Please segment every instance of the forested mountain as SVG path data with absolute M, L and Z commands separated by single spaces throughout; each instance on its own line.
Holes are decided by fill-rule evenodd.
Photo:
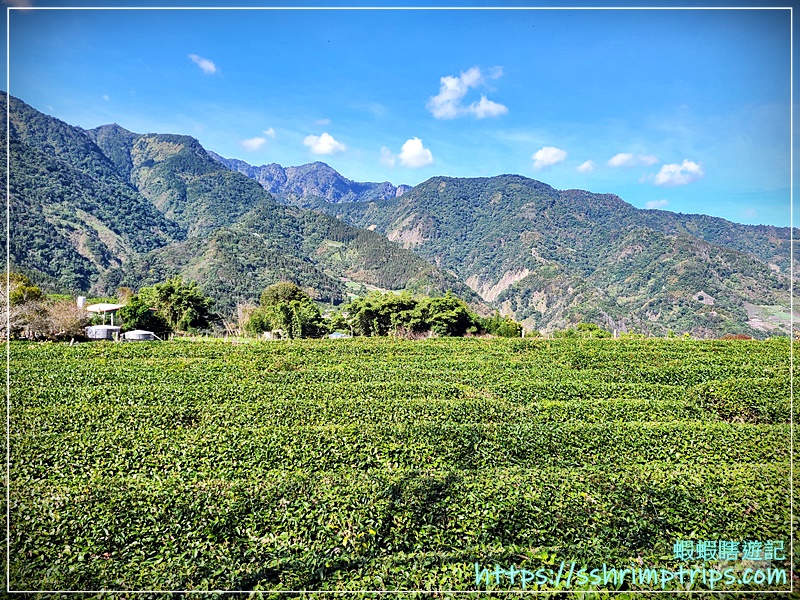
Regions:
M 237 159 L 228 159 L 209 151 L 210 156 L 224 165 L 253 179 L 278 198 L 292 204 L 302 205 L 311 198 L 319 198 L 329 202 L 365 202 L 398 197 L 410 190 L 411 186 L 403 185 L 395 186 L 388 182 L 378 183 L 355 182 L 344 177 L 335 170 L 323 162 L 316 162 L 294 167 L 283 167 L 276 163 L 256 167 Z
M 753 329 L 768 330 L 773 325 L 758 316 L 758 307 L 785 307 L 788 312 L 789 229 L 766 226 L 746 226 L 712 217 L 636 209 L 616 196 L 575 190 L 559 191 L 543 183 L 516 175 L 468 179 L 435 177 L 419 185 L 401 198 L 361 204 L 316 203 L 316 207 L 359 227 L 373 228 L 443 268 L 455 273 L 486 300 L 497 303 L 530 326 L 547 330 L 580 320 L 589 320 L 610 327 L 662 334 L 670 329 L 708 335 L 724 332 L 754 333 Z
M 436 295 L 449 289 L 486 314 L 488 307 L 473 290 L 453 276 L 439 269 L 378 233 L 353 227 L 327 215 L 270 202 L 260 204 L 232 226 L 217 229 L 207 236 L 195 236 L 135 258 L 122 269 L 110 271 L 102 277 L 101 286 L 105 289 L 155 283 L 180 272 L 184 277 L 201 282 L 204 290 L 218 301 L 218 307 L 231 312 L 239 302 L 254 301 L 267 286 L 280 281 L 291 281 L 307 290 L 315 300 L 336 304 L 347 299 L 347 282 L 358 282 L 384 289 L 409 291 Z
M 763 336 L 788 330 L 789 228 L 741 225 L 713 217 L 638 210 L 614 195 L 559 189 L 516 175 L 469 179 L 435 177 L 396 197 L 399 189 L 387 184 L 352 183 L 322 162 L 285 169 L 275 164 L 257 168 L 208 153 L 194 138 L 180 135 L 135 134 L 113 124 L 86 131 L 43 114 L 12 97 L 9 133 L 2 129 L 1 153 L 9 134 L 11 151 L 11 265 L 53 290 L 110 294 L 121 284 L 136 288 L 179 274 L 198 281 L 224 311 L 232 311 L 237 302 L 255 300 L 265 287 L 280 280 L 292 280 L 321 301 L 339 302 L 357 285 L 439 294 L 449 289 L 485 312 L 490 304 L 545 332 L 584 320 L 609 328 L 663 335 L 669 330 L 703 336 L 739 333 Z M 265 183 L 283 196 L 280 203 L 263 187 Z
M 279 204 L 259 184 L 213 160 L 197 141 L 189 136 L 133 133 L 113 124 L 86 131 L 40 113 L 21 101 L 11 97 L 11 265 L 53 290 L 110 294 L 121 284 L 136 288 L 179 274 L 199 282 L 203 290 L 216 298 L 220 309 L 232 311 L 237 301 L 254 301 L 266 286 L 281 280 L 295 281 L 318 299 L 339 302 L 345 297 L 347 281 L 388 289 L 424 290 L 437 295 L 451 289 L 482 306 L 480 298 L 459 281 L 377 233 L 358 230 L 325 215 Z M 0 145 L 4 153 L 6 131 Z
M 219 227 L 229 225 L 235 222 L 266 197 L 261 189 L 246 178 L 238 175 L 211 158 L 197 140 L 189 136 L 165 134 L 133 134 L 116 125 L 99 127 L 87 132 L 108 155 L 118 169 L 119 174 L 126 177 L 130 185 L 149 201 L 167 218 L 181 226 L 187 236 L 204 235 Z
M 23 270 L 36 274 L 42 282 L 60 289 L 87 290 L 101 271 L 115 268 L 134 255 L 152 250 L 184 237 L 182 227 L 167 218 L 120 175 L 115 166 L 85 131 L 38 112 L 22 102 L 12 98 L 10 117 L 11 177 L 10 181 L 12 234 L 10 240 L 11 263 Z M 5 156 L 7 134 L 4 119 L 1 125 L 3 161 Z M 5 112 L 6 95 L 0 93 L 0 102 Z M 4 168 L 0 176 L 4 187 L 6 174 Z

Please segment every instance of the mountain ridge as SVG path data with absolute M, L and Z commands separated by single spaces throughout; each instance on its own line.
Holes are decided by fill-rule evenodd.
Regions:
M 525 322 L 526 326 L 546 331 L 585 319 L 600 321 L 607 327 L 662 335 L 672 328 L 684 328 L 706 336 L 730 326 L 732 333 L 752 333 L 758 323 L 748 317 L 745 304 L 788 304 L 789 229 L 770 226 L 747 226 L 704 215 L 693 216 L 637 209 L 614 194 L 595 194 L 582 190 L 558 190 L 546 184 L 516 174 L 477 178 L 434 177 L 418 185 L 401 198 L 367 203 L 334 204 L 317 201 L 314 207 L 360 227 L 378 230 L 445 270 L 451 270 L 487 301 L 493 301 Z M 703 291 L 710 297 L 717 297 L 715 310 L 696 298 Z
M 220 163 L 257 181 L 265 189 L 277 197 L 294 204 L 303 198 L 316 197 L 331 202 L 361 202 L 398 197 L 410 190 L 411 186 L 402 184 L 397 187 L 387 181 L 379 183 L 371 182 L 356 182 L 345 177 L 324 162 L 318 161 L 297 166 L 284 167 L 277 163 L 259 166 L 255 166 L 238 159 L 228 159 L 209 150 L 209 155 Z

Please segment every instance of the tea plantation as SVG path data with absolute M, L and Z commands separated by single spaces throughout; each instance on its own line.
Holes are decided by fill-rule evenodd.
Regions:
M 789 341 L 431 339 L 417 342 L 376 338 L 245 343 L 215 342 L 48 344 L 11 344 L 10 587 L 16 590 L 431 590 L 521 589 L 518 582 L 476 586 L 476 565 L 559 570 L 562 560 L 586 568 L 729 566 L 739 573 L 746 563 L 677 559 L 673 549 L 678 540 L 780 541 L 789 555 L 790 381 Z M 725 589 L 769 589 L 735 584 Z M 788 568 L 788 560 L 776 560 L 770 566 Z

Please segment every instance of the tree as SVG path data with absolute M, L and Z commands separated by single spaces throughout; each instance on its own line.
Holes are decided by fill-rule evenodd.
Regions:
M 426 317 L 432 331 L 440 336 L 462 336 L 468 333 L 478 333 L 480 325 L 477 315 L 471 312 L 464 301 L 454 296 L 449 290 L 444 297 L 423 299 L 422 312 Z
M 46 298 L 39 287 L 34 285 L 27 276 L 17 273 L 0 274 L 0 302 L 8 307 L 8 323 L 11 327 L 6 331 L 6 319 L 0 319 L 0 333 L 13 338 L 21 337 L 31 339 L 50 339 L 55 340 L 84 336 L 84 329 L 89 322 L 89 316 L 85 309 L 77 306 L 76 302 L 72 297 Z M 5 286 L 8 279 L 9 286 Z
M 116 291 L 116 296 L 120 303 L 124 304 L 130 301 L 133 296 L 135 295 L 133 290 L 131 288 L 123 286 L 124 287 L 119 287 Z
M 414 335 L 430 331 L 442 336 L 462 336 L 468 333 L 477 333 L 480 329 L 479 317 L 470 311 L 464 302 L 449 292 L 443 297 L 432 298 L 428 297 L 416 298 L 406 293 L 400 294 L 383 294 L 375 292 L 364 297 L 353 300 L 347 307 L 354 332 L 359 335 L 370 336 L 399 335 Z
M 12 272 L 0 274 L 0 302 L 8 311 L 8 323 L 5 318 L 0 319 L 0 332 L 3 338 L 7 336 L 12 338 L 21 336 L 28 337 L 32 335 L 31 331 L 40 332 L 48 331 L 48 315 L 43 300 L 43 295 L 40 288 L 33 285 L 29 278 L 19 273 Z
M 339 312 L 333 312 L 327 320 L 328 330 L 332 332 L 340 331 L 339 332 L 351 333 L 352 329 L 347 319 Z
M 169 331 L 169 326 L 164 318 L 155 311 L 151 309 L 150 305 L 139 295 L 133 295 L 125 305 L 117 311 L 117 316 L 121 320 L 123 330 L 127 331 L 139 329 L 160 333 Z
M 501 316 L 498 310 L 492 317 L 480 320 L 482 328 L 488 333 L 502 337 L 521 337 L 522 333 L 522 325 L 508 316 Z
M 156 313 L 162 318 L 170 330 L 181 332 L 193 332 L 203 329 L 207 329 L 216 318 L 211 311 L 213 300 L 203 294 L 196 282 L 183 283 L 182 278 L 178 276 L 149 288 L 142 288 L 139 293 L 143 303 L 156 309 Z
M 586 339 L 607 338 L 612 338 L 611 333 L 592 323 L 580 322 L 573 328 L 568 328 L 564 330 L 556 331 L 552 334 L 554 338 L 582 338 Z
M 326 330 L 322 321 L 320 310 L 309 295 L 296 285 L 288 282 L 280 282 L 265 289 L 261 296 L 261 306 L 252 313 L 245 326 L 248 332 L 256 335 L 263 332 L 280 330 L 283 336 L 293 339 L 313 337 L 319 337 L 324 334 Z
M 406 293 L 398 295 L 389 293 L 372 292 L 366 296 L 354 299 L 346 308 L 350 316 L 351 324 L 355 333 L 364 336 L 385 336 L 402 330 L 415 332 L 430 329 L 419 310 L 419 301 Z
M 282 302 L 290 302 L 294 300 L 301 301 L 312 301 L 311 297 L 298 286 L 290 282 L 279 282 L 268 287 L 261 293 L 260 302 L 260 306 L 269 306 L 276 305 Z
M 4 291 L 6 282 L 8 280 L 8 289 L 6 294 L 7 302 L 12 306 L 18 306 L 28 302 L 42 300 L 44 296 L 40 288 L 34 285 L 28 277 L 22 274 L 14 272 L 0 274 Z
M 77 302 L 70 298 L 58 300 L 51 302 L 46 305 L 48 330 L 47 335 L 54 339 L 64 339 L 84 336 L 85 332 L 85 328 L 89 323 L 89 316 L 85 309 L 77 306 Z

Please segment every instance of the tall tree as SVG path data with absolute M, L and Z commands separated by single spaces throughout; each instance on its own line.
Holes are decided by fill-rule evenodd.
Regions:
M 392 334 L 417 334 L 428 331 L 443 336 L 462 336 L 468 333 L 477 333 L 481 327 L 479 317 L 470 310 L 464 302 L 449 292 L 442 297 L 427 297 L 417 298 L 407 294 L 383 294 L 376 292 L 354 300 L 346 307 L 355 333 L 366 336 L 382 336 Z
M 167 332 L 171 329 L 165 319 L 144 300 L 141 295 L 133 295 L 123 307 L 117 312 L 117 316 L 121 319 L 123 328 L 126 331 L 139 329 L 151 331 L 157 334 Z
M 298 286 L 289 282 L 279 282 L 265 289 L 261 296 L 261 306 L 251 316 L 245 328 L 251 333 L 256 334 L 267 331 L 281 331 L 283 336 L 292 339 L 314 337 L 320 337 L 325 331 L 319 309 L 310 296 Z
M 158 315 L 162 317 L 171 330 L 179 332 L 192 332 L 209 328 L 216 318 L 212 311 L 213 299 L 205 296 L 194 281 L 185 284 L 179 276 L 149 288 L 142 288 L 139 294 L 144 303 L 155 308 Z

